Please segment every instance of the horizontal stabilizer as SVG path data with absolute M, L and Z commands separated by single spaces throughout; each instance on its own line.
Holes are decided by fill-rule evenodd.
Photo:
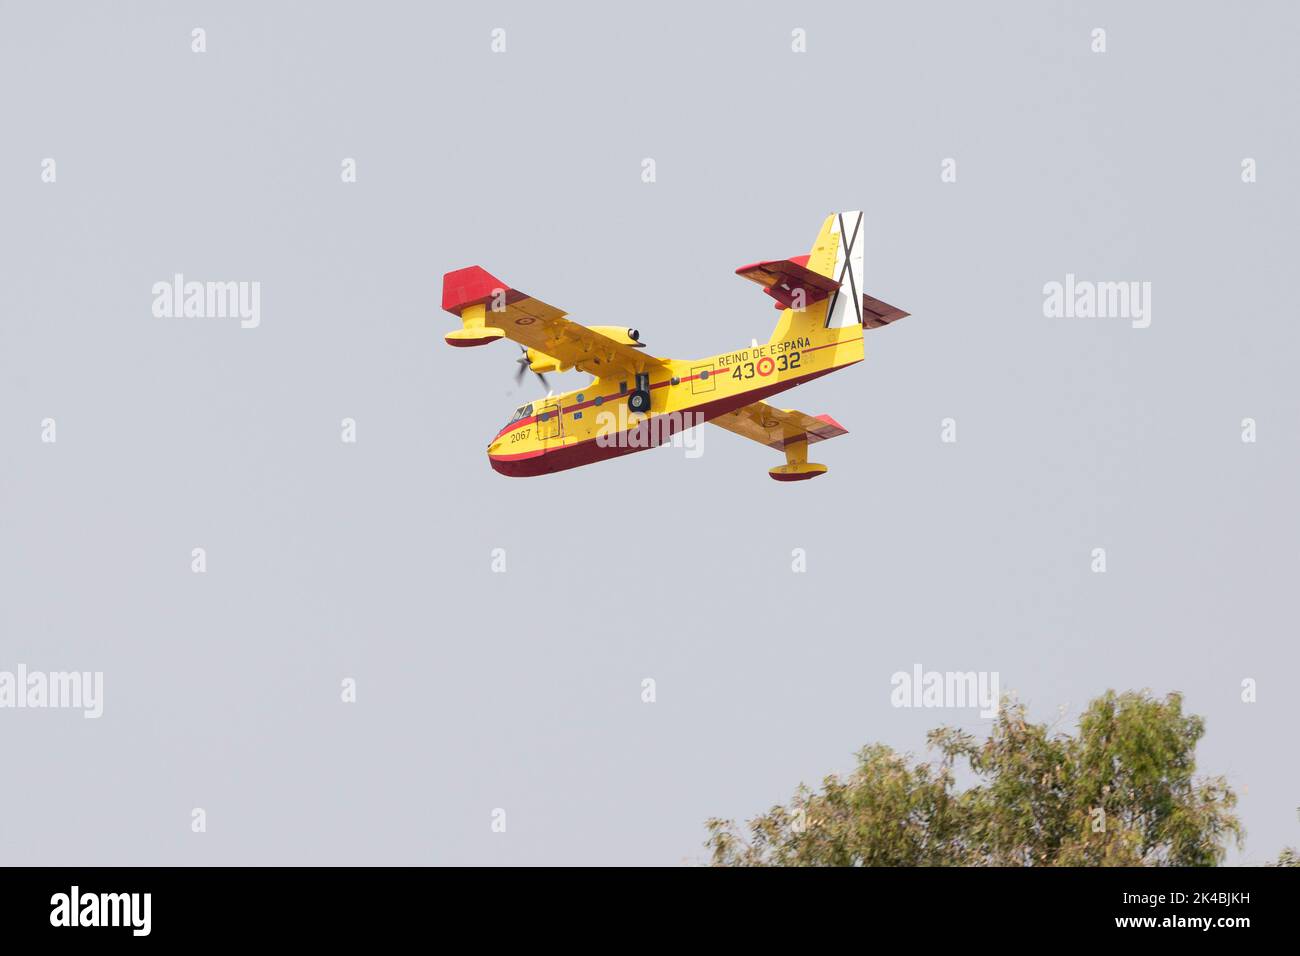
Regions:
M 806 264 L 809 257 L 805 255 L 788 259 L 759 262 L 736 269 L 736 274 L 764 286 L 765 292 L 779 303 L 778 308 L 801 308 L 827 298 L 841 286 L 839 282 L 809 269 Z M 796 302 L 795 295 L 799 289 L 803 294 L 802 302 Z
M 882 327 L 910 314 L 868 295 L 863 294 L 863 325 L 865 329 L 873 329 Z

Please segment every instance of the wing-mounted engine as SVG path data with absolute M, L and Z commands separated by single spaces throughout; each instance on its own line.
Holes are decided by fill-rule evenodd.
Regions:
M 539 349 L 524 348 L 524 356 L 519 360 L 523 365 L 525 358 L 527 367 L 535 373 L 556 372 L 566 371 L 574 367 L 571 362 L 567 363 Z M 639 330 L 612 326 L 583 326 L 588 329 L 622 345 L 634 348 L 645 348 L 644 344 L 640 340 Z
M 635 329 L 612 326 L 586 326 L 591 330 L 623 345 L 635 348 L 645 348 L 644 343 L 640 339 L 640 332 Z

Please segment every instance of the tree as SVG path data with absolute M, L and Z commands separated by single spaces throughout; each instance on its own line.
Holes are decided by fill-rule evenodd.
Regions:
M 802 865 L 875 866 L 1215 865 L 1223 859 L 1229 838 L 1241 845 L 1243 830 L 1233 811 L 1237 799 L 1223 778 L 1196 778 L 1194 748 L 1205 732 L 1202 718 L 1183 714 L 1180 694 L 1158 699 L 1144 693 L 1109 693 L 1089 703 L 1074 737 L 1026 720 L 1024 705 L 1005 702 L 988 739 L 980 744 L 973 736 L 947 727 L 930 732 L 927 743 L 939 754 L 935 762 L 915 762 L 883 745 L 869 745 L 857 753 L 857 768 L 846 778 L 827 776 L 818 793 L 801 784 L 789 806 L 777 806 L 748 823 L 746 837 L 731 820 L 706 821 L 714 866 Z M 973 772 L 976 783 L 958 791 L 955 772 L 961 763 Z

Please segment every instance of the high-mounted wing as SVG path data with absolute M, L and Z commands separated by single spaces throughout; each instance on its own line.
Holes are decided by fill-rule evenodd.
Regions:
M 810 444 L 847 434 L 847 430 L 828 415 L 812 416 L 795 410 L 779 409 L 762 401 L 752 403 L 732 412 L 710 419 L 711 423 L 777 450 L 784 450 L 788 444 L 805 441 Z
M 572 367 L 601 378 L 642 373 L 663 365 L 663 360 L 567 319 L 565 312 L 506 285 L 476 265 L 444 275 L 442 308 L 461 317 L 463 327 L 448 334 L 445 339 L 454 346 L 481 345 L 504 336 L 534 351 L 557 359 L 561 367 Z
M 760 401 L 715 418 L 711 422 L 737 434 L 784 452 L 786 457 L 786 464 L 769 469 L 769 474 L 774 480 L 791 481 L 810 479 L 826 473 L 826 465 L 808 462 L 808 445 L 848 433 L 845 429 L 828 415 L 812 416 L 795 410 L 779 409 Z

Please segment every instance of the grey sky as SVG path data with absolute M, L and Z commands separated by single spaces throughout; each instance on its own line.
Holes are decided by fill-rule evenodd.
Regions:
M 837 768 L 871 740 L 918 752 L 933 725 L 989 726 L 974 710 L 894 709 L 889 677 L 899 669 L 992 670 L 1044 719 L 1111 689 L 1179 690 L 1208 724 L 1198 763 L 1238 788 L 1250 863 L 1300 842 L 1294 749 L 1300 400 L 1295 292 L 1300 12 L 1288 4 L 917 4 L 653 4 L 625 12 L 528 4 L 35 4 L 0 6 L 0 575 L 0 669 L 104 671 L 103 715 L 0 709 L 0 860 L 12 863 L 675 863 L 703 858 L 704 818 L 751 816 Z M 914 314 L 867 337 L 867 362 L 788 393 L 777 404 L 835 416 L 851 433 L 813 448 L 828 476 L 788 486 L 767 479 L 778 455 L 714 428 L 699 459 L 665 448 L 546 478 L 509 481 L 488 469 L 486 441 L 534 388 L 513 389 L 513 345 L 454 351 L 441 340 L 456 321 L 438 308 L 442 272 L 474 263 L 587 323 L 637 326 L 653 352 L 690 358 L 767 338 L 778 314 L 737 265 L 806 253 L 825 214 L 861 207 L 867 219 L 866 291 Z M 260 282 L 261 322 L 153 317 L 151 287 L 173 277 Z M 1065 278 L 1151 282 L 1152 320 L 1044 318 L 1042 288 Z M 508 573 L 490 572 L 491 549 L 507 549 Z M 808 573 L 791 573 L 791 549 L 806 549 Z M 1107 574 L 1088 570 L 1095 547 L 1107 549 Z M 208 572 L 191 573 L 192 548 L 206 548 Z M 1092 28 L 1107 30 L 1107 53 L 1090 52 Z M 357 183 L 340 182 L 343 158 L 357 159 Z M 207 53 L 191 53 L 192 28 L 207 30 Z M 357 680 L 357 703 L 339 701 L 343 678 Z M 357 420 L 357 443 L 339 441 L 344 417 Z M 942 419 L 956 419 L 958 442 L 940 442 Z M 207 833 L 190 832 L 193 807 L 207 811 Z M 1240 181 L 1244 157 L 1258 161 L 1258 182 Z M 1258 442 L 1240 441 L 1244 417 L 1258 421 Z M 1258 681 L 1258 702 L 1240 702 L 1244 678 Z M 792 29 L 807 30 L 807 53 L 791 52 Z M 57 420 L 57 443 L 41 442 L 42 419 Z M 657 703 L 640 702 L 644 677 L 656 680 Z M 489 50 L 494 27 L 506 29 L 506 53 Z M 508 811 L 507 833 L 489 829 L 496 807 Z M 56 159 L 57 182 L 41 182 L 42 159 Z

